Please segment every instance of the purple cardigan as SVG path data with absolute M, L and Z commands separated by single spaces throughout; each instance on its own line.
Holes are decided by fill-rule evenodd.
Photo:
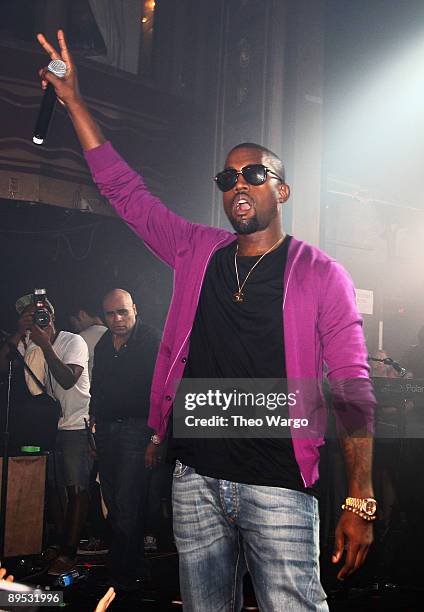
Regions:
M 107 197 L 118 213 L 155 254 L 174 269 L 174 281 L 173 294 L 159 350 L 152 385 L 149 424 L 161 437 L 165 435 L 174 397 L 183 373 L 189 350 L 189 339 L 208 262 L 215 251 L 233 242 L 237 236 L 225 230 L 190 222 L 180 217 L 165 207 L 163 203 L 148 191 L 142 179 L 119 155 L 108 142 L 87 152 L 86 157 L 94 179 L 102 194 Z M 331 386 L 343 403 L 353 404 L 371 431 L 375 404 L 369 373 L 366 349 L 362 329 L 362 320 L 357 310 L 352 282 L 344 269 L 336 262 L 321 251 L 293 238 L 290 243 L 284 277 L 283 315 L 287 379 L 312 379 L 320 397 L 324 361 Z M 311 486 L 318 478 L 319 445 L 323 444 L 323 436 L 308 438 L 292 435 L 295 455 L 305 486 Z M 297 407 L 304 416 L 312 411 L 306 403 Z M 326 415 L 325 402 L 319 408 L 321 421 L 325 423 Z M 358 382 L 353 388 L 344 382 Z

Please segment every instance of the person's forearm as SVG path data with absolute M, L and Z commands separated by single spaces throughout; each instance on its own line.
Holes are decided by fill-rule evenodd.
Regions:
M 59 384 L 65 389 L 70 389 L 76 382 L 76 377 L 72 369 L 61 361 L 56 354 L 52 346 L 50 345 L 42 349 L 49 368 L 52 375 Z
M 349 496 L 361 498 L 374 497 L 372 482 L 372 467 L 373 437 L 353 437 L 345 436 L 341 438 L 341 444 L 343 449 L 348 479 Z
M 79 99 L 67 104 L 67 109 L 74 126 L 77 136 L 84 151 L 90 150 L 99 146 L 105 142 L 105 139 L 99 126 L 88 109 L 83 99 L 79 97 Z

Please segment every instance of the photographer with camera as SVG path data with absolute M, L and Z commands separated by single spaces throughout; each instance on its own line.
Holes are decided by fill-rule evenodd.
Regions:
M 84 419 L 88 419 L 90 397 L 88 369 L 88 348 L 86 342 L 79 335 L 64 331 L 58 331 L 55 327 L 55 315 L 53 305 L 48 301 L 44 290 L 35 290 L 34 294 L 28 294 L 18 299 L 15 306 L 19 317 L 16 332 L 9 337 L 7 342 L 0 350 L 0 369 L 4 370 L 8 369 L 8 359 L 10 348 L 14 346 L 23 356 L 35 346 L 41 349 L 44 365 L 40 379 L 45 385 L 49 394 L 60 402 L 61 410 L 55 447 L 54 451 L 49 459 L 48 476 L 48 501 L 49 511 L 56 530 L 57 544 L 49 550 L 54 561 L 49 570 L 50 574 L 57 575 L 67 571 L 74 565 L 76 553 L 82 529 L 86 519 L 89 499 L 88 494 L 91 461 L 85 427 Z

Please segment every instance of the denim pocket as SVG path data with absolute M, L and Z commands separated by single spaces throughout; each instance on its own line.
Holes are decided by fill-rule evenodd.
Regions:
M 178 460 L 176 460 L 175 468 L 174 469 L 173 476 L 176 478 L 181 478 L 187 471 L 189 467 L 190 466 L 185 465 Z

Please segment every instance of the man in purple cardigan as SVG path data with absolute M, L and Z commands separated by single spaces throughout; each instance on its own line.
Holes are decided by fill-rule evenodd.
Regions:
M 296 413 L 308 418 L 318 414 L 318 423 L 326 422 L 321 390 L 324 365 L 333 394 L 334 407 L 345 429 L 342 439 L 349 480 L 349 490 L 336 531 L 333 563 L 340 562 L 345 544 L 348 552 L 338 575 L 342 580 L 362 564 L 372 541 L 372 523 L 376 509 L 371 480 L 373 397 L 360 318 L 357 312 L 351 280 L 340 265 L 320 251 L 285 234 L 281 222 L 281 205 L 290 197 L 281 161 L 268 149 L 251 143 L 236 146 L 228 155 L 224 170 L 215 177 L 218 188 L 223 192 L 223 206 L 236 233 L 189 222 L 173 213 L 148 191 L 141 177 L 133 171 L 105 140 L 79 93 L 75 68 L 62 32 L 58 32 L 60 54 L 39 34 L 38 40 L 52 59 L 62 59 L 67 65 L 67 75 L 61 80 L 45 70 L 40 72 L 44 89 L 49 81 L 67 108 L 96 183 L 120 215 L 156 254 L 174 269 L 174 292 L 155 368 L 149 421 L 153 434 L 146 453 L 146 465 L 155 463 L 167 430 L 176 391 L 182 379 L 267 378 L 312 381 L 313 403 L 305 397 L 298 398 Z M 288 438 L 253 438 L 175 439 L 171 445 L 176 459 L 173 488 L 174 534 L 179 554 L 181 588 L 185 611 L 240 610 L 242 605 L 242 577 L 249 570 L 260 610 L 327 610 L 327 605 L 319 577 L 318 506 L 315 495 L 318 478 L 318 448 L 323 443 L 322 430 L 310 436 L 294 435 Z M 366 435 L 351 435 L 359 429 Z

